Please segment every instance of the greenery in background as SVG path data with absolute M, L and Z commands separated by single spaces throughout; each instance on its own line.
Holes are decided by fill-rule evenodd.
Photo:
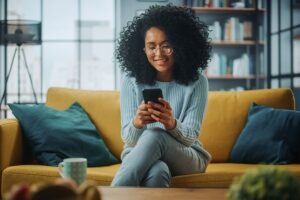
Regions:
M 262 166 L 264 167 L 259 167 L 254 170 L 247 171 L 246 173 L 239 177 L 236 177 L 230 187 L 226 197 L 229 200 L 294 200 L 299 199 L 300 195 L 300 183 L 298 179 L 289 172 L 285 170 L 279 169 L 273 166 Z

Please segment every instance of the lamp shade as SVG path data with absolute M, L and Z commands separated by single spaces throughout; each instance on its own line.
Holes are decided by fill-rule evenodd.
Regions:
M 23 44 L 41 44 L 42 39 L 41 38 L 41 22 L 33 20 L 0 20 L 0 44 L 16 44 L 19 46 Z

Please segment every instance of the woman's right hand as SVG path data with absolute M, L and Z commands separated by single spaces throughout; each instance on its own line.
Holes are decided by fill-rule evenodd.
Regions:
M 142 102 L 139 106 L 137 110 L 136 114 L 133 121 L 133 125 L 137 128 L 139 129 L 144 127 L 147 124 L 157 122 L 151 117 L 151 113 L 148 110 L 148 109 L 150 106 L 146 104 L 145 103 L 143 100 Z

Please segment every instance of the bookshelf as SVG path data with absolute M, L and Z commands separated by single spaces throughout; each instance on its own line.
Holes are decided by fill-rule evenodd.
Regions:
M 228 41 L 214 40 L 216 41 L 212 41 L 211 44 L 213 46 L 219 45 L 223 46 L 221 45 L 228 46 L 253 46 L 258 44 L 259 45 L 264 45 L 266 44 L 262 41 L 259 42 L 250 40 L 244 41 Z
M 212 49 L 212 57 L 206 72 L 209 80 L 210 90 L 246 90 L 266 87 L 267 74 L 265 64 L 265 46 L 266 12 L 264 0 L 186 0 L 185 6 L 191 7 L 195 12 L 199 18 L 209 26 Z
M 244 80 L 259 79 L 265 79 L 268 77 L 264 76 L 257 76 L 257 77 L 253 75 L 245 76 L 237 76 L 237 77 L 230 75 L 223 75 L 221 76 L 209 76 L 209 79 L 222 80 L 229 80 L 233 79 L 240 80 Z
M 210 7 L 192 7 L 193 10 L 197 13 L 197 12 L 202 13 L 242 13 L 265 12 L 265 9 L 247 8 L 234 8 L 228 7 L 222 8 L 216 7 L 218 8 Z

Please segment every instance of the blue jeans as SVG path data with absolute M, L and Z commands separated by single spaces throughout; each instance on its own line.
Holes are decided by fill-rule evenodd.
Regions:
M 171 136 L 164 130 L 160 128 L 154 128 L 150 129 L 147 129 L 143 132 L 134 148 L 124 158 L 120 168 L 113 180 L 111 186 L 137 186 L 150 187 L 169 187 L 170 185 L 171 176 L 191 174 L 204 172 L 208 163 L 207 159 L 198 152 L 192 148 L 184 145 L 179 142 Z

